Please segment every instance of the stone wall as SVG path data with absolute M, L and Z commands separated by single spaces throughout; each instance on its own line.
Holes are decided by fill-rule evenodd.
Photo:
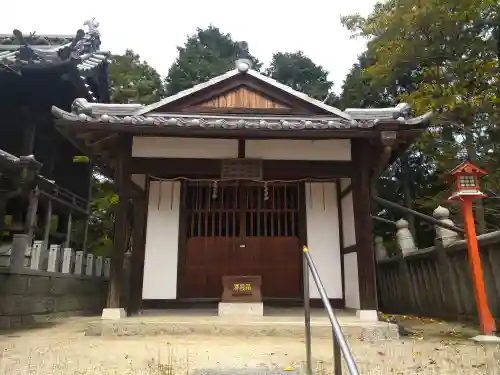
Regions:
M 105 305 L 108 285 L 108 279 L 101 277 L 54 273 L 28 269 L 15 272 L 8 269 L 0 269 L 0 329 L 18 328 L 31 325 L 36 322 L 45 321 L 54 317 L 63 316 L 95 314 L 100 314 Z

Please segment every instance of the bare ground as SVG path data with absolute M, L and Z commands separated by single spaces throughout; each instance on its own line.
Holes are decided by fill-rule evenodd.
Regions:
M 3 351 L 0 364 L 0 374 L 66 375 L 143 374 L 159 375 L 198 374 L 264 374 L 279 373 L 298 374 L 302 371 L 305 350 L 303 340 L 274 337 L 240 337 L 191 336 L 121 337 L 112 338 L 86 337 L 83 332 L 88 318 L 75 318 L 58 322 L 48 327 L 0 334 L 0 347 Z M 375 344 L 366 342 L 352 342 L 351 346 L 361 374 L 437 374 L 441 375 L 452 374 L 500 374 L 500 346 L 477 344 L 465 339 L 476 331 L 468 326 L 430 321 L 405 319 L 404 325 L 417 334 L 399 340 Z M 313 355 L 317 374 L 331 374 L 332 343 L 327 339 L 313 339 Z

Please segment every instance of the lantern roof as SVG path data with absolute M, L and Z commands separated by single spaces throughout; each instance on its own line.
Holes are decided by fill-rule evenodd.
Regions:
M 488 174 L 486 171 L 480 168 L 473 163 L 468 160 L 465 161 L 461 163 L 453 169 L 446 173 L 446 176 L 451 177 L 461 174 L 471 174 L 479 176 L 483 176 Z

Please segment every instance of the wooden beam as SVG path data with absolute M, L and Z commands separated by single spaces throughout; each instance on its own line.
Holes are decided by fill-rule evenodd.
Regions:
M 130 294 L 128 312 L 133 313 L 138 312 L 141 306 L 142 297 L 143 275 L 143 271 L 145 251 L 145 232 L 147 217 L 147 207 L 148 203 L 145 196 L 140 199 L 134 199 L 133 204 L 134 215 L 133 240 L 133 244 L 131 260 L 130 287 L 129 285 Z
M 117 150 L 118 155 L 114 178 L 115 188 L 119 196 L 119 202 L 116 207 L 112 260 L 111 261 L 111 272 L 109 285 L 108 304 L 108 308 L 120 308 L 121 292 L 122 288 L 123 270 L 124 255 L 127 247 L 127 229 L 128 223 L 127 216 L 129 199 L 127 192 L 127 183 L 130 179 L 129 169 L 132 146 L 132 137 L 127 135 L 120 135 L 118 142 L 119 149 Z
M 349 185 L 340 192 L 340 198 L 341 200 L 349 194 L 352 190 L 352 183 Z
M 353 140 L 351 144 L 353 159 L 353 175 L 351 179 L 353 199 L 353 203 L 358 270 L 360 305 L 360 310 L 378 310 L 376 278 L 376 265 L 372 234 L 373 225 L 371 215 L 371 208 L 370 201 L 371 187 L 370 174 L 372 165 L 370 158 L 371 146 L 365 140 Z
M 167 178 L 185 177 L 192 178 L 220 178 L 221 172 L 221 160 L 217 159 L 196 159 L 174 158 L 132 158 L 130 164 L 130 174 L 147 174 L 158 177 Z M 320 178 L 325 179 L 343 177 L 351 177 L 353 164 L 349 161 L 310 161 L 296 160 L 263 160 L 263 178 L 269 180 L 295 180 Z

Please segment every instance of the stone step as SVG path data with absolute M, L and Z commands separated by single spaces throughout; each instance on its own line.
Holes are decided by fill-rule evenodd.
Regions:
M 204 319 L 200 318 L 196 319 L 152 318 L 133 317 L 117 320 L 98 320 L 88 323 L 85 335 L 90 336 L 143 336 L 196 334 L 197 335 L 219 335 L 244 337 L 255 336 L 272 336 L 304 338 L 304 322 L 299 320 L 280 320 L 276 319 L 268 320 L 264 318 L 244 321 L 219 318 Z M 398 325 L 384 322 L 365 322 L 353 320 L 345 321 L 339 321 L 345 336 L 349 339 L 354 339 L 372 341 L 399 339 Z M 311 325 L 312 337 L 327 338 L 332 337 L 332 328 L 328 320 L 312 320 Z

